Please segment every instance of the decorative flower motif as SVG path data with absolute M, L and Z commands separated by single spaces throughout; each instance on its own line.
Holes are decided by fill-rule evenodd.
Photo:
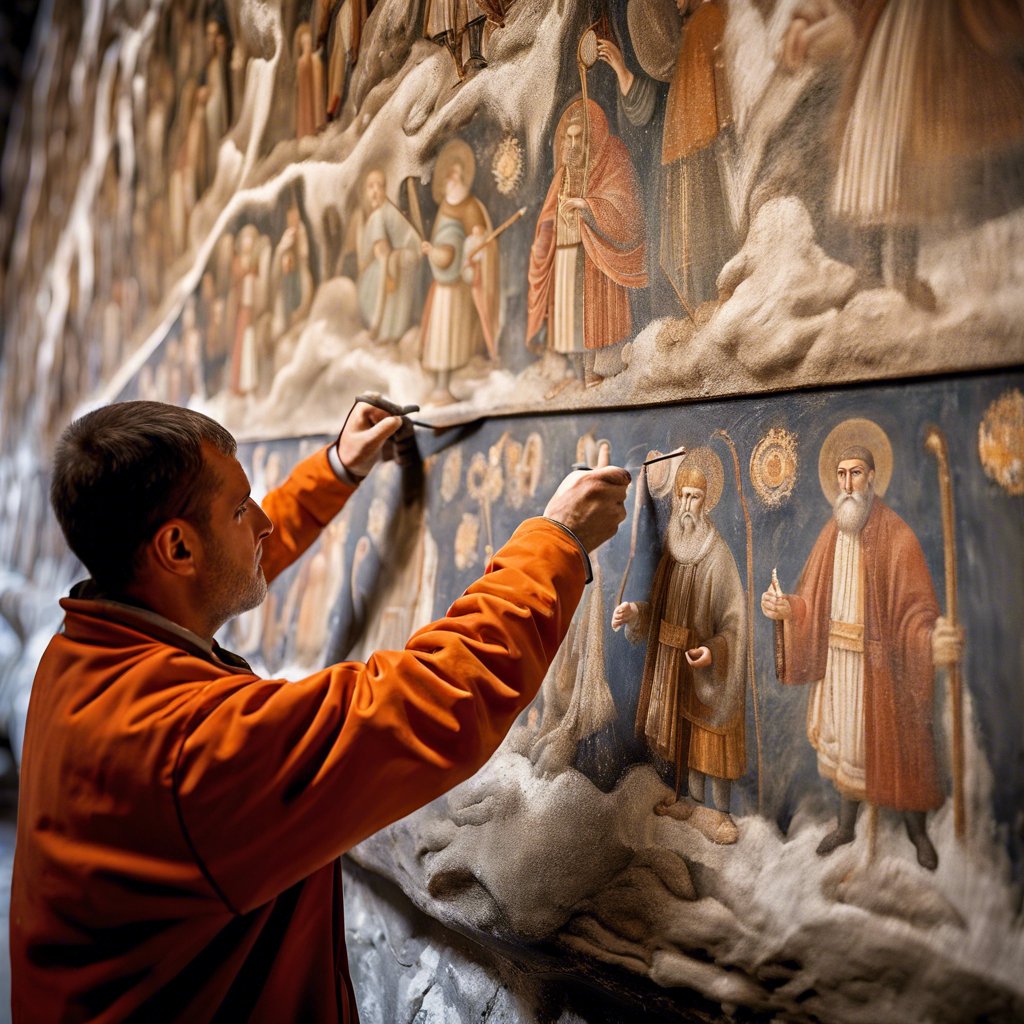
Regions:
M 522 148 L 516 136 L 508 135 L 498 145 L 492 163 L 492 172 L 498 191 L 503 195 L 509 195 L 514 192 L 522 181 L 524 165 Z

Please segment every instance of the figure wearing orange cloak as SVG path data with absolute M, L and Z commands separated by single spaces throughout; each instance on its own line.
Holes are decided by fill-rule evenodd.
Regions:
M 537 223 L 529 267 L 527 343 L 535 337 L 546 322 L 548 329 L 547 348 L 567 356 L 586 356 L 587 371 L 592 371 L 595 350 L 627 340 L 634 331 L 628 290 L 648 286 L 642 205 L 636 173 L 625 145 L 609 133 L 606 115 L 594 101 L 586 100 L 589 126 L 584 124 L 582 99 L 575 101 L 563 114 L 555 135 L 555 172 Z M 581 143 L 587 151 L 576 166 L 566 150 Z

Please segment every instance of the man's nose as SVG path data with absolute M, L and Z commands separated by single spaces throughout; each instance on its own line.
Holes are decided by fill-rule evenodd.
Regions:
M 260 521 L 258 528 L 258 539 L 261 540 L 271 534 L 274 529 L 274 525 L 272 521 L 263 510 L 261 506 L 257 505 L 257 508 Z

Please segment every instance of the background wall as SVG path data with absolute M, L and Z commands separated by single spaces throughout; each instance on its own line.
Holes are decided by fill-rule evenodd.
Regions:
M 59 620 L 54 600 L 80 573 L 47 512 L 48 462 L 56 435 L 76 412 L 114 398 L 153 397 L 210 411 L 242 438 L 241 456 L 258 496 L 337 429 L 354 395 L 371 388 L 423 406 L 419 472 L 379 469 L 306 559 L 277 581 L 265 606 L 233 623 L 222 640 L 268 672 L 295 676 L 317 663 L 393 647 L 446 608 L 523 518 L 539 512 L 564 472 L 605 438 L 636 479 L 627 526 L 604 550 L 570 645 L 503 749 L 473 781 L 354 852 L 348 930 L 365 1019 L 620 1020 L 642 1013 L 673 1019 L 1011 1019 L 1021 1014 L 1024 709 L 1021 688 L 1024 245 L 1024 26 L 1014 4 L 736 0 L 698 5 L 686 17 L 659 0 L 459 3 L 92 0 L 41 6 L 3 159 L 3 395 L 0 404 L 0 720 L 17 755 L 33 664 Z M 923 441 L 934 424 L 948 441 L 964 652 L 966 834 L 956 837 L 950 798 L 927 819 L 939 870 L 921 868 L 894 812 L 862 813 L 857 842 L 823 859 L 814 852 L 836 809 L 805 733 L 807 689 L 777 683 L 773 631 L 756 604 L 773 574 L 791 591 L 829 511 L 818 469 L 833 430 L 847 422 L 892 447 L 886 502 L 913 530 L 943 608 L 946 576 L 938 467 Z M 722 482 L 711 518 L 739 568 L 754 665 L 743 674 L 747 767 L 730 795 L 738 842 L 716 845 L 693 823 L 653 814 L 675 780 L 634 729 L 646 648 L 609 627 L 617 599 L 646 600 L 675 510 L 653 467 L 641 484 L 642 459 L 681 447 Z M 943 792 L 952 793 L 951 716 L 945 674 L 938 671 L 932 721 Z

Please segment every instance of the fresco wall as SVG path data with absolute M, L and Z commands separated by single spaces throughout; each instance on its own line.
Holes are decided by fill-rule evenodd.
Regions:
M 231 427 L 257 496 L 336 432 L 353 396 L 371 389 L 419 406 L 421 466 L 379 469 L 306 558 L 276 581 L 264 606 L 232 623 L 222 641 L 274 675 L 400 645 L 474 579 L 521 519 L 537 513 L 571 464 L 595 462 L 601 440 L 634 475 L 627 524 L 595 560 L 595 578 L 541 694 L 491 763 L 469 784 L 357 849 L 350 945 L 373 976 L 391 967 L 402 1002 L 363 1001 L 381 1021 L 476 1012 L 511 985 L 508 1019 L 557 1018 L 559 999 L 509 980 L 509 963 L 587 984 L 666 1019 L 1012 1019 L 1021 1015 L 1024 706 L 1020 694 L 1024 464 L 1024 18 L 1006 1 L 527 0 L 122 2 L 43 5 L 22 102 L 4 156 L 0 714 L 17 754 L 31 669 L 55 622 L 55 598 L 79 572 L 45 511 L 49 451 L 68 418 L 95 403 L 142 396 L 201 408 Z M 417 944 L 419 997 L 377 925 L 377 876 L 397 884 L 419 911 L 491 949 L 483 966 L 441 928 Z M 876 498 L 900 518 L 863 526 L 862 541 L 832 563 L 836 469 L 853 444 L 869 450 Z M 859 743 L 869 778 L 852 780 L 830 750 Z M 442 976 L 449 960 L 480 982 L 453 988 Z M 766 617 L 785 594 L 799 611 L 783 625 Z M 690 665 L 685 652 L 704 647 L 712 664 Z

